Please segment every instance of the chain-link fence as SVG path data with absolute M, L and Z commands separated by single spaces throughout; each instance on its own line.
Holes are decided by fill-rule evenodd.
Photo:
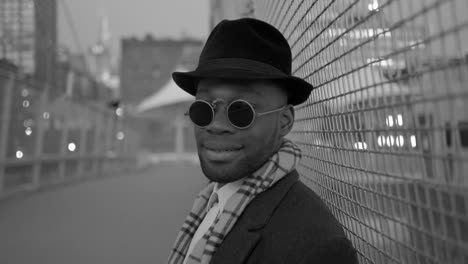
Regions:
M 286 36 L 292 48 L 294 74 L 303 77 L 316 87 L 308 101 L 296 109 L 296 125 L 291 137 L 302 146 L 304 156 L 300 169 L 303 180 L 323 198 L 343 225 L 349 237 L 358 251 L 362 263 L 468 263 L 468 137 L 468 15 L 468 1 L 462 0 L 256 0 L 254 7 L 256 16 L 273 24 Z

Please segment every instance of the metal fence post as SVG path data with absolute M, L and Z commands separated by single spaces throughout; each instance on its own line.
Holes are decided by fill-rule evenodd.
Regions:
M 130 144 L 132 136 L 131 129 L 127 126 L 125 130 L 125 136 L 124 147 L 124 151 L 128 156 L 132 155 L 130 149 Z
M 78 148 L 78 152 L 77 169 L 76 173 L 78 177 L 82 177 L 84 172 L 84 168 L 86 163 L 86 159 L 85 157 L 87 153 L 87 141 L 88 123 L 88 119 L 84 125 L 80 126 L 80 133 L 79 140 L 80 140 Z M 89 115 L 89 110 L 85 109 L 81 111 L 84 117 L 85 115 L 87 120 L 91 115 Z
M 114 110 L 111 114 L 111 126 L 109 135 L 110 141 L 110 148 L 112 151 L 112 157 L 109 161 L 109 171 L 115 171 L 116 161 L 117 160 L 119 160 L 119 156 L 120 154 L 118 148 L 118 143 L 116 139 L 116 134 L 118 127 L 118 117 L 115 113 Z M 118 167 L 117 170 L 119 169 Z
M 136 131 L 133 131 L 132 134 L 131 150 L 134 155 L 137 155 L 141 143 L 139 135 Z
M 183 118 L 183 114 L 179 113 L 176 118 L 174 122 L 175 136 L 175 140 L 174 145 L 175 143 L 174 149 L 176 154 L 178 155 L 182 155 L 184 151 L 184 130 L 185 126 Z
M 42 153 L 43 155 L 44 133 L 45 127 L 43 117 L 42 119 L 42 114 L 44 111 L 48 98 L 47 90 L 48 92 L 48 87 L 45 87 L 44 91 L 40 96 L 39 101 L 38 110 L 36 114 L 37 129 L 37 133 L 35 145 L 33 158 L 35 161 L 33 165 L 33 170 L 32 187 L 33 189 L 39 187 L 40 185 L 41 168 L 43 164 L 43 160 Z
M 13 89 L 15 82 L 15 74 L 9 73 L 8 80 L 4 92 L 2 115 L 1 121 L 3 124 L 1 127 L 2 131 L 0 131 L 0 193 L 3 191 L 6 165 L 6 161 L 8 140 L 9 132 L 11 117 L 11 110 Z
M 104 118 L 107 120 L 105 120 L 106 128 L 105 126 L 104 153 L 103 167 L 106 172 L 107 172 L 110 162 L 111 158 L 113 157 L 115 153 L 113 153 L 113 123 L 113 117 L 110 113 L 106 113 Z
M 122 148 L 122 141 L 119 137 L 121 136 L 119 132 L 122 132 L 123 121 L 123 117 L 115 115 L 115 128 L 112 135 L 113 138 L 115 151 L 116 151 L 119 162 L 115 163 L 113 169 L 121 170 L 125 166 L 125 162 L 121 159 L 124 158 Z
M 127 145 L 128 147 L 128 140 L 129 132 L 127 128 L 127 124 L 124 123 L 122 126 L 121 132 L 122 130 L 124 134 L 124 138 L 121 141 L 120 146 L 121 144 L 121 152 L 124 157 L 126 157 L 126 162 L 125 160 L 126 167 L 129 167 L 131 163 L 130 162 L 129 158 L 130 156 L 128 152 Z
M 115 128 L 112 135 L 114 143 L 114 147 L 117 154 L 118 152 L 118 156 L 121 156 L 122 152 L 121 151 L 121 142 L 118 137 L 120 131 L 122 131 L 122 117 L 116 116 L 114 120 L 115 120 L 114 126 Z
M 92 155 L 93 153 L 93 170 L 92 168 L 93 173 L 99 174 L 102 161 L 103 149 L 102 145 L 103 127 L 104 118 L 103 117 L 103 113 L 98 109 L 96 113 L 95 114 L 96 118 L 94 119 L 96 123 L 94 124 L 95 130 L 96 128 L 95 133 L 93 141 L 93 145 L 94 149 Z
M 67 160 L 66 157 L 68 153 L 68 146 L 67 146 L 69 130 L 68 120 L 67 119 L 69 115 L 68 111 L 64 116 L 64 117 L 61 123 L 62 124 L 61 129 L 61 134 L 60 132 L 61 138 L 60 137 L 59 156 L 59 166 L 58 170 L 60 179 L 64 179 L 65 177 Z M 72 71 L 67 72 L 66 81 L 66 89 L 68 96 L 72 95 L 73 88 L 75 75 Z
M 58 167 L 59 174 L 59 178 L 63 180 L 65 178 L 66 160 L 67 150 L 68 130 L 68 126 L 66 118 L 66 116 L 65 115 L 62 121 L 61 119 L 61 124 L 60 128 L 61 132 L 60 135 L 59 154 L 58 152 L 59 158 L 59 169 Z

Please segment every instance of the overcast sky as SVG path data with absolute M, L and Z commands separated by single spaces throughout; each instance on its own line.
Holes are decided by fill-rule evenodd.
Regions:
M 134 36 L 142 38 L 146 33 L 152 33 L 156 38 L 167 37 L 179 37 L 184 33 L 189 36 L 202 39 L 206 37 L 208 33 L 209 19 L 209 0 L 58 0 L 59 24 L 59 43 L 64 44 L 74 51 L 78 51 L 79 47 L 75 42 L 73 37 L 71 28 L 65 18 L 64 11 L 64 2 L 67 3 L 83 49 L 88 47 L 95 42 L 98 36 L 100 21 L 105 14 L 109 19 L 109 25 L 112 36 L 113 52 L 120 52 L 118 49 L 121 37 L 125 37 Z

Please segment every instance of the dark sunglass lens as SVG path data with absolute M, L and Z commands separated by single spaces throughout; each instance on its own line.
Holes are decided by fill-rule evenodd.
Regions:
M 251 106 L 245 102 L 240 101 L 236 101 L 231 104 L 228 110 L 228 117 L 231 123 L 235 126 L 241 128 L 245 128 L 249 126 L 252 122 L 254 118 L 254 112 Z
M 208 103 L 199 101 L 193 103 L 190 107 L 189 111 L 189 115 L 193 123 L 197 125 L 202 127 L 207 126 L 211 123 L 213 116 L 213 112 L 211 107 Z

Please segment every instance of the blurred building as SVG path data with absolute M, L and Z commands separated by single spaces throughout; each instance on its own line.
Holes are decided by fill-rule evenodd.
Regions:
M 35 11 L 34 2 L 27 0 L 2 0 L 0 3 L 0 57 L 8 60 L 20 67 L 23 68 L 26 73 L 33 73 L 35 66 L 34 62 L 35 58 L 35 51 L 34 47 L 35 39 Z
M 122 49 L 120 69 L 121 87 L 121 98 L 123 103 L 136 105 L 144 99 L 156 92 L 165 85 L 169 79 L 172 72 L 177 66 L 181 65 L 188 69 L 193 69 L 196 65 L 197 60 L 202 47 L 202 41 L 190 38 L 180 39 L 155 39 L 148 34 L 144 39 L 128 38 L 122 40 Z
M 211 0 L 210 5 L 211 10 L 210 17 L 210 28 L 212 28 L 223 19 L 236 19 L 242 17 L 252 17 L 255 15 L 254 4 L 253 0 Z
M 90 48 L 90 53 L 92 58 L 90 66 L 90 72 L 94 75 L 95 79 L 112 89 L 115 94 L 114 96 L 118 98 L 118 91 L 120 83 L 119 77 L 116 73 L 114 62 L 114 57 L 112 53 L 111 40 L 111 35 L 108 18 L 105 15 L 101 20 L 98 39 Z
M 6 152 L 9 157 L 19 153 L 25 157 L 32 155 L 34 148 L 34 140 L 37 130 L 37 117 L 43 114 L 44 118 L 49 116 L 48 112 L 38 113 L 40 98 L 40 92 L 47 87 L 50 92 L 57 88 L 55 84 L 56 80 L 57 28 L 57 0 L 43 0 L 39 1 L 25 0 L 1 0 L 0 5 L 0 59 L 3 65 L 11 64 L 15 66 L 15 70 L 8 68 L 0 67 L 4 78 L 6 71 L 15 74 L 15 81 L 10 84 L 5 83 L 1 86 L 14 85 L 11 100 L 11 114 L 9 128 L 9 139 Z
M 67 50 L 61 52 L 60 58 L 57 63 L 56 84 L 56 88 L 52 90 L 49 95 L 52 99 L 60 97 L 81 101 L 93 102 L 100 102 L 103 106 L 108 102 L 114 99 L 113 90 L 104 83 L 96 79 L 94 75 L 90 71 L 87 64 L 85 54 L 77 54 L 71 53 Z
M 0 58 L 4 58 L 14 63 L 25 74 L 34 75 L 37 80 L 42 83 L 49 83 L 50 86 L 54 86 L 55 74 L 57 43 L 57 4 L 56 0 L 43 0 L 39 1 L 27 0 L 2 0 L 0 3 Z
M 42 84 L 46 83 L 49 85 L 49 89 L 56 87 L 55 81 L 56 79 L 57 45 L 57 0 L 42 0 L 38 1 L 33 1 L 35 6 L 35 76 L 37 81 Z

